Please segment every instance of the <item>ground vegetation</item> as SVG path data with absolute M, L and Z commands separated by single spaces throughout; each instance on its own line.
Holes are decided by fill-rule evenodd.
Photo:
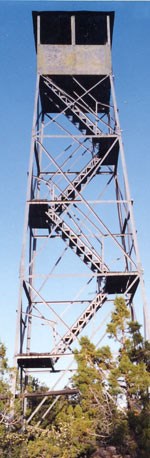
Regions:
M 139 323 L 131 318 L 130 312 L 123 298 L 118 296 L 115 301 L 110 323 L 107 327 L 108 338 L 115 342 L 117 350 L 117 357 L 113 356 L 109 345 L 98 348 L 86 337 L 81 337 L 79 349 L 75 351 L 77 370 L 70 382 L 72 388 L 77 388 L 78 394 L 71 396 L 61 396 L 49 412 L 46 418 L 41 422 L 41 412 L 36 415 L 29 426 L 22 415 L 20 399 L 15 400 L 15 414 L 12 414 L 11 383 L 14 370 L 9 368 L 6 353 L 6 348 L 4 344 L 0 343 L 0 368 L 1 372 L 0 385 L 0 457 L 13 458 L 91 458 L 105 457 L 110 458 L 116 457 L 131 458 L 150 458 L 150 403 L 149 399 L 150 379 L 150 343 L 144 340 Z M 30 379 L 29 386 L 30 391 L 37 389 L 44 391 L 48 388 L 40 385 L 37 379 Z M 34 406 L 30 401 L 26 414 L 29 415 Z

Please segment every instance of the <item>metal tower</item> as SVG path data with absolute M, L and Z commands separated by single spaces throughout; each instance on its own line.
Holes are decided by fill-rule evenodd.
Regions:
M 33 20 L 37 59 L 37 77 L 27 192 L 25 219 L 20 272 L 20 291 L 18 308 L 15 357 L 19 372 L 19 378 L 22 392 L 26 391 L 29 373 L 48 372 L 49 376 L 50 389 L 59 388 L 61 379 L 65 374 L 65 381 L 71 367 L 73 356 L 73 349 L 78 346 L 78 337 L 84 331 L 94 340 L 98 331 L 102 338 L 101 327 L 108 318 L 116 295 L 123 295 L 133 314 L 133 299 L 139 283 L 141 281 L 144 303 L 144 288 L 133 213 L 133 204 L 130 195 L 113 80 L 111 60 L 111 50 L 114 16 L 114 12 L 33 12 Z M 39 404 L 38 409 L 43 405 L 47 396 Z

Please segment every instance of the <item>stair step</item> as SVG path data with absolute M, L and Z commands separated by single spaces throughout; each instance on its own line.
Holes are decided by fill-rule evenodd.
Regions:
M 93 257 L 92 253 L 87 252 L 86 254 L 91 260 Z
M 77 108 L 76 108 L 73 106 L 72 108 L 74 113 L 79 116 L 80 114 L 80 110 Z
M 76 185 L 76 189 L 79 193 L 81 189 L 81 185 L 80 183 L 77 187 Z
M 91 262 L 92 258 L 92 255 L 90 260 L 89 258 L 85 253 L 84 260 L 84 261 L 86 264 Z
M 58 234 L 62 232 L 60 227 L 56 227 L 55 230 L 57 234 L 58 232 Z
M 77 104 L 76 100 L 72 97 L 63 92 L 63 90 L 54 83 L 50 78 L 46 78 L 46 83 L 50 88 L 56 95 L 65 105 L 69 105 L 68 108 L 73 111 L 72 122 L 78 123 L 77 124 L 78 128 L 82 130 L 85 129 L 87 134 L 93 132 L 91 133 L 95 132 L 95 126 L 93 122 L 86 116 L 85 116 L 83 111 L 82 110 Z M 101 133 L 101 132 L 97 127 L 97 132 Z M 67 117 L 67 113 L 65 113 L 66 115 Z M 69 118 L 70 114 L 68 117 Z
M 66 103 L 67 99 L 66 96 L 62 95 L 61 94 L 61 99 L 65 101 Z M 60 92 L 59 95 L 60 97 Z
M 91 171 L 93 167 L 92 168 L 89 166 L 87 166 L 86 171 L 87 173 Z
M 92 262 L 91 265 L 91 269 L 94 273 L 95 272 L 99 270 L 101 270 L 101 266 L 100 262 L 99 264 L 95 262 Z
M 63 338 L 53 350 L 52 353 L 60 353 L 60 354 L 68 348 L 72 343 L 74 339 L 78 336 L 81 331 L 89 322 L 89 321 L 99 309 L 106 299 L 106 296 L 102 296 L 101 294 L 98 294 L 93 300 L 87 308 L 88 309 L 84 310 L 80 317 L 78 319 L 67 332 L 64 336 Z M 56 362 L 59 358 L 58 356 L 55 361 Z
M 69 194 L 70 192 L 74 192 L 73 188 L 72 187 L 68 187 L 66 190 L 66 194 Z M 63 199 L 65 199 L 65 196 L 62 196 Z
M 101 262 L 99 261 L 100 262 L 95 261 L 95 265 L 99 267 L 101 266 Z
M 81 184 L 79 185 L 83 184 L 87 182 L 87 177 L 85 175 L 81 180 L 79 184 Z
M 79 185 L 80 183 L 80 185 L 86 183 L 87 181 L 87 176 L 85 175 L 80 181 Z
M 71 237 L 71 233 L 69 229 L 64 228 L 65 232 L 65 234 L 67 237 Z
M 79 120 L 78 116 L 74 113 L 74 110 L 72 110 L 73 112 L 72 119 L 73 123 L 78 122 L 76 121 L 80 121 Z
M 80 249 L 84 251 L 85 251 L 85 245 L 81 244 L 83 245 L 80 244 Z
M 76 237 L 72 235 L 70 239 L 74 244 L 77 244 L 78 240 L 77 237 Z
M 74 251 L 83 261 L 86 264 L 88 264 L 92 271 L 101 272 L 102 268 L 101 264 L 101 260 L 99 260 L 99 256 L 96 252 L 92 252 L 93 248 L 92 246 L 90 251 L 90 247 L 85 244 L 80 238 L 80 236 L 76 235 L 72 230 L 61 218 L 57 216 L 55 212 L 51 210 L 50 212 L 49 210 L 49 216 L 52 222 L 52 223 L 56 224 L 56 226 L 55 231 L 60 234 L 61 234 L 62 239 L 69 242 L 69 245 Z M 107 271 L 107 266 L 106 269 Z
M 77 256 L 83 255 L 83 252 L 81 248 L 77 246 L 76 249 L 76 253 L 79 255 Z
M 72 248 L 76 246 L 75 242 L 74 241 L 70 239 L 69 242 L 69 246 Z
M 97 270 L 94 264 L 92 262 L 90 269 L 91 267 L 92 272 L 96 272 Z
M 82 116 L 81 118 L 83 122 L 86 122 L 86 117 Z
M 80 130 L 84 129 L 85 128 L 85 124 L 80 120 L 79 122 L 79 126 Z
M 65 343 L 70 341 L 70 336 L 69 336 L 65 338 Z
M 71 189 L 69 189 L 65 192 L 67 192 L 67 196 L 71 198 L 72 199 L 76 198 L 75 197 L 75 190 Z

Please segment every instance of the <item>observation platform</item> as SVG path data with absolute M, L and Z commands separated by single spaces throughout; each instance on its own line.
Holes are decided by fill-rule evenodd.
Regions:
M 49 92 L 45 90 L 45 86 L 42 80 L 42 76 L 49 76 L 65 91 L 67 90 L 68 94 L 72 96 L 74 94 L 74 90 L 78 90 L 79 98 L 83 90 L 90 91 L 92 97 L 90 99 L 88 93 L 84 96 L 84 100 L 93 110 L 95 107 L 93 97 L 97 102 L 97 112 L 107 112 L 110 98 L 110 85 L 108 75 L 112 73 L 111 54 L 111 49 L 114 19 L 114 12 L 105 12 L 71 11 L 67 12 L 33 11 L 33 24 L 35 43 L 37 55 L 37 66 L 38 72 L 41 76 L 40 91 L 41 101 L 43 112 L 47 113 L 60 111 L 60 106 L 58 110 L 52 99 L 50 104 Z M 78 81 L 78 85 L 75 81 L 76 77 Z
M 55 45 L 53 44 L 62 45 L 69 45 L 73 44 L 80 45 L 103 45 L 107 43 L 108 34 L 107 31 L 107 16 L 110 20 L 110 39 L 112 43 L 113 28 L 114 22 L 114 12 L 104 11 L 43 11 L 32 11 L 33 19 L 33 23 L 35 42 L 37 48 L 38 27 L 38 23 L 37 18 L 40 17 L 40 43 L 47 45 Z M 74 31 L 72 22 L 74 22 Z M 75 17 L 75 21 L 71 19 Z M 75 34 L 73 38 L 73 30 Z

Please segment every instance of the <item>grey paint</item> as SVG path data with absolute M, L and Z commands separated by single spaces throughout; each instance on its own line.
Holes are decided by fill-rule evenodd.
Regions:
M 74 45 L 76 46 L 68 45 L 39 45 L 37 52 L 38 71 L 40 74 L 53 75 L 64 75 L 68 74 L 73 75 L 83 75 L 87 74 L 94 75 L 105 75 L 111 73 L 111 59 L 110 48 L 107 44 L 105 45 Z

